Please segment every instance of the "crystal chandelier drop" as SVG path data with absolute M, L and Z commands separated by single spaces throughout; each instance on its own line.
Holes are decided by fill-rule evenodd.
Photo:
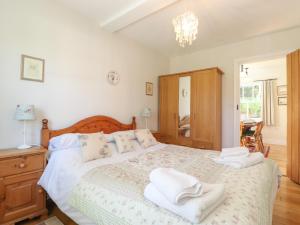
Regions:
M 176 39 L 181 47 L 185 47 L 187 44 L 191 45 L 192 43 L 196 38 L 198 31 L 198 18 L 191 12 L 185 12 L 184 14 L 180 15 L 173 19 L 174 30 L 176 34 Z

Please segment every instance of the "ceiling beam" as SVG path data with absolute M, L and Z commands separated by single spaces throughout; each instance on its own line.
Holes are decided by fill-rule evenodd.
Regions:
M 132 24 L 139 21 L 148 16 L 179 1 L 180 0 L 141 0 L 127 8 L 100 24 L 100 27 L 106 30 L 111 32 L 115 32 L 119 31 Z

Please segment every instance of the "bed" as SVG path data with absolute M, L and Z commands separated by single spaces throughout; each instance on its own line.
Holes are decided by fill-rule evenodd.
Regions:
M 214 151 L 196 149 L 180 146 L 159 143 L 146 149 L 137 146 L 135 151 L 122 154 L 116 154 L 109 158 L 94 160 L 87 163 L 82 163 L 79 149 L 67 149 L 60 151 L 52 152 L 46 169 L 39 183 L 62 211 L 80 225 L 93 225 L 97 224 L 110 225 L 165 225 L 169 224 L 176 225 L 190 225 L 191 223 L 181 217 L 159 207 L 144 199 L 143 194 L 144 187 L 149 182 L 148 177 L 151 170 L 158 167 L 172 167 L 194 176 L 207 183 L 225 183 L 226 200 L 202 221 L 201 225 L 235 224 L 244 225 L 271 225 L 273 205 L 279 184 L 279 171 L 277 165 L 272 160 L 266 159 L 263 163 L 247 168 L 238 170 L 215 163 L 210 158 L 219 153 Z M 108 134 L 122 130 L 132 130 L 136 128 L 135 117 L 130 124 L 123 124 L 112 118 L 104 116 L 97 116 L 83 120 L 68 128 L 60 130 L 49 130 L 47 120 L 43 120 L 42 137 L 42 146 L 47 147 L 51 138 L 66 133 L 92 133 L 102 131 Z

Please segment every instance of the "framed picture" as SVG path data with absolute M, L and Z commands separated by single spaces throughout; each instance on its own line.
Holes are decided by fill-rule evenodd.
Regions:
M 23 80 L 27 80 L 40 82 L 44 82 L 44 66 L 45 62 L 44 59 L 42 59 L 25 55 L 22 55 L 21 58 L 21 79 Z
M 287 96 L 287 85 L 279 85 L 281 86 L 277 86 L 277 96 Z
M 278 97 L 278 105 L 287 105 L 287 97 Z
M 146 82 L 146 95 L 153 96 L 153 83 L 149 82 Z

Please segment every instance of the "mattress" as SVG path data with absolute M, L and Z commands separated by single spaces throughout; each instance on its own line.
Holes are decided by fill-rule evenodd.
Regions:
M 226 200 L 200 224 L 206 225 L 211 224 L 226 224 L 259 225 L 272 224 L 272 211 L 278 185 L 278 179 L 279 171 L 277 165 L 271 160 L 266 160 L 261 164 L 240 170 L 217 164 L 210 159 L 214 155 L 219 154 L 214 151 L 200 150 L 180 146 L 160 144 L 145 150 L 141 150 L 111 158 L 98 160 L 85 164 L 80 163 L 80 155 L 70 151 L 54 155 L 50 160 L 45 172 L 40 181 L 42 185 L 61 210 L 79 224 L 118 224 L 123 225 L 160 224 L 189 225 L 188 221 L 166 210 L 160 208 L 143 198 L 143 192 L 145 185 L 149 183 L 148 176 L 152 169 L 159 167 L 171 167 L 192 175 L 207 183 L 225 183 Z

